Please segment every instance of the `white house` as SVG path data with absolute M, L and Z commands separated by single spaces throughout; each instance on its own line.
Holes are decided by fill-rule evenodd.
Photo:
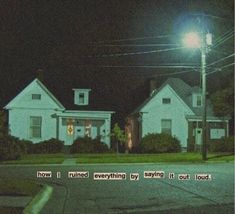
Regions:
M 88 136 L 92 138 L 100 137 L 102 142 L 110 146 L 111 115 L 115 112 L 111 111 L 102 111 L 80 110 L 66 110 L 59 100 L 52 94 L 40 80 L 35 79 L 4 107 L 4 108 L 8 110 L 9 119 L 8 119 L 10 134 L 21 139 L 29 140 L 35 143 L 52 138 L 55 138 L 64 141 L 65 145 L 71 145 L 76 138 L 81 137 Z M 70 91 L 74 94 L 74 106 L 83 107 L 87 106 L 89 103 L 89 97 L 90 89 L 77 89 L 77 88 Z
M 165 132 L 177 137 L 180 141 L 182 150 L 192 151 L 200 147 L 202 140 L 202 95 L 200 87 L 192 87 L 190 86 L 180 79 L 176 78 L 169 78 L 163 83 L 161 87 L 153 91 L 149 98 L 146 99 L 144 103 L 137 108 L 133 113 L 128 116 L 127 121 L 126 130 L 128 134 L 128 147 L 131 148 L 138 144 L 145 135 L 149 133 L 160 133 Z M 214 140 L 219 139 L 224 136 L 228 136 L 228 118 L 219 118 L 214 116 L 214 115 L 211 103 L 207 98 L 207 136 L 208 140 Z

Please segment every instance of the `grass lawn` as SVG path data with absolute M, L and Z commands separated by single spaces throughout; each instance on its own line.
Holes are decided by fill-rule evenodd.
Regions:
M 74 154 L 73 156 L 77 159 L 76 162 L 79 163 L 151 163 L 170 162 L 174 163 L 175 162 L 187 162 L 191 163 L 196 162 L 203 162 L 201 153 L 174 153 L 152 154 L 126 154 L 107 153 L 103 154 Z M 60 164 L 65 160 L 65 155 L 60 153 L 61 154 L 35 154 L 25 155 L 22 159 L 18 160 L 3 161 L 2 163 L 7 164 Z M 209 158 L 207 162 L 226 161 L 234 161 L 234 155 L 226 153 L 210 153 L 206 156 Z
M 65 158 L 65 155 L 60 153 L 58 154 L 29 154 L 22 157 L 22 158 L 18 160 L 14 160 L 4 161 L 0 163 L 11 164 L 59 164 L 63 162 Z
M 37 194 L 40 190 L 42 187 L 42 185 L 38 184 L 33 181 L 29 180 L 13 179 L 6 179 L 0 178 L 0 195 L 15 196 L 33 196 Z
M 24 208 L 16 207 L 0 207 L 0 213 L 5 214 L 22 214 Z
M 42 185 L 37 184 L 34 182 L 30 180 L 10 179 L 4 179 L 0 178 L 0 195 L 9 196 L 34 196 L 39 192 L 42 187 Z M 8 214 L 15 214 L 22 213 L 22 212 L 24 208 L 18 207 L 17 208 L 13 207 L 0 207 L 0 213 Z
M 196 162 L 205 162 L 203 161 L 202 160 L 202 155 L 199 153 L 166 153 L 162 154 L 118 154 L 120 155 L 112 154 L 76 154 L 77 161 L 75 162 L 80 163 L 149 163 L 170 162 L 174 163 L 177 162 L 187 162 L 191 163 Z M 208 154 L 208 160 L 209 162 L 220 161 L 234 161 L 234 155 L 229 155 L 226 153 L 219 153 L 221 154 L 215 153 L 217 154 Z

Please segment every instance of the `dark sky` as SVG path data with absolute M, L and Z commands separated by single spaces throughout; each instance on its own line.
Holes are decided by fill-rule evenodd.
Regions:
M 174 50 L 155 53 L 145 53 L 153 51 L 174 48 L 180 44 L 182 33 L 188 31 L 194 26 L 198 29 L 202 28 L 213 33 L 213 39 L 218 43 L 208 55 L 208 63 L 227 57 L 234 52 L 233 47 L 234 35 L 230 36 L 234 30 L 234 10 L 233 0 L 122 0 L 109 0 L 63 1 L 5 0 L 0 2 L 0 61 L 0 103 L 2 107 L 11 99 L 26 85 L 38 75 L 54 94 L 62 101 L 71 96 L 73 87 L 92 88 L 93 98 L 94 99 L 92 108 L 117 111 L 116 120 L 121 121 L 129 113 L 141 103 L 148 94 L 148 82 L 150 78 L 156 78 L 159 85 L 167 78 L 169 73 L 190 71 L 189 72 L 171 76 L 183 78 L 187 82 L 194 85 L 199 83 L 200 79 L 198 71 L 188 68 L 178 68 L 179 65 L 200 65 L 200 52 L 195 50 Z M 214 91 L 224 86 L 231 77 L 232 66 L 225 68 L 224 72 L 217 72 L 208 78 L 210 91 Z M 222 67 L 231 63 L 232 57 L 215 64 L 210 71 Z M 161 65 L 168 66 L 168 68 L 150 67 L 137 67 L 135 66 L 152 66 Z

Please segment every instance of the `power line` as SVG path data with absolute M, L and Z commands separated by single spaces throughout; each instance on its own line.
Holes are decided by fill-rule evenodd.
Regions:
M 106 41 L 102 41 L 94 42 L 95 43 L 102 43 L 115 42 L 130 41 L 143 40 L 148 39 L 163 38 L 171 37 L 172 35 L 170 34 L 166 34 L 168 35 L 163 35 L 148 37 L 138 37 L 134 38 L 118 39 Z
M 186 65 L 122 65 L 124 66 L 120 65 L 103 65 L 98 67 L 113 68 L 191 68 L 195 69 L 199 67 L 198 66 Z
M 234 36 L 234 32 L 233 29 L 230 33 L 225 36 L 224 36 L 220 39 L 214 42 L 216 43 L 213 45 L 214 48 L 218 46 L 223 43 L 229 39 Z
M 232 33 L 234 29 L 234 27 L 231 29 L 227 30 L 224 34 L 220 36 L 215 40 L 215 44 L 222 40 L 224 38 Z
M 232 64 L 229 64 L 219 68 L 217 68 L 213 71 L 206 74 L 207 75 L 213 74 L 213 73 L 217 72 L 222 71 L 223 68 L 229 67 L 235 64 L 235 63 L 230 63 Z
M 112 57 L 119 56 L 117 57 L 122 56 L 134 55 L 149 54 L 163 52 L 171 51 L 176 50 L 182 49 L 185 47 L 178 47 L 176 48 L 172 48 L 157 50 L 147 51 L 133 52 L 125 53 L 109 54 L 100 55 L 92 56 L 87 56 L 91 58 L 93 58 Z
M 155 47 L 170 46 L 180 46 L 177 44 L 98 44 L 97 46 L 113 47 Z
M 224 60 L 229 58 L 235 55 L 234 53 L 228 56 L 213 62 L 206 66 L 208 67 L 222 61 L 224 61 Z
M 193 70 L 189 71 L 185 71 L 177 72 L 162 74 L 157 74 L 153 76 L 166 76 L 175 75 L 179 74 L 192 72 L 197 71 L 199 74 L 200 72 L 196 70 Z

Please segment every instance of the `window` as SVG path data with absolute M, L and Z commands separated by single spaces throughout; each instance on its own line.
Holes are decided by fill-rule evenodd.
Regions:
M 80 104 L 84 104 L 85 102 L 85 94 L 83 93 L 79 93 L 79 102 Z
M 162 133 L 166 133 L 171 135 L 171 131 L 172 121 L 168 119 L 162 119 L 161 122 L 161 131 Z
M 30 119 L 30 137 L 33 138 L 41 138 L 41 129 L 42 119 L 41 117 L 31 116 Z
M 192 99 L 193 103 L 193 107 L 202 107 L 202 95 L 200 94 L 193 94 L 193 101 Z
M 163 104 L 170 104 L 171 103 L 171 99 L 169 98 L 163 98 L 162 101 Z
M 41 100 L 41 94 L 32 94 L 32 99 L 35 100 Z
M 202 96 L 201 95 L 197 95 L 196 98 L 196 106 L 202 106 Z

